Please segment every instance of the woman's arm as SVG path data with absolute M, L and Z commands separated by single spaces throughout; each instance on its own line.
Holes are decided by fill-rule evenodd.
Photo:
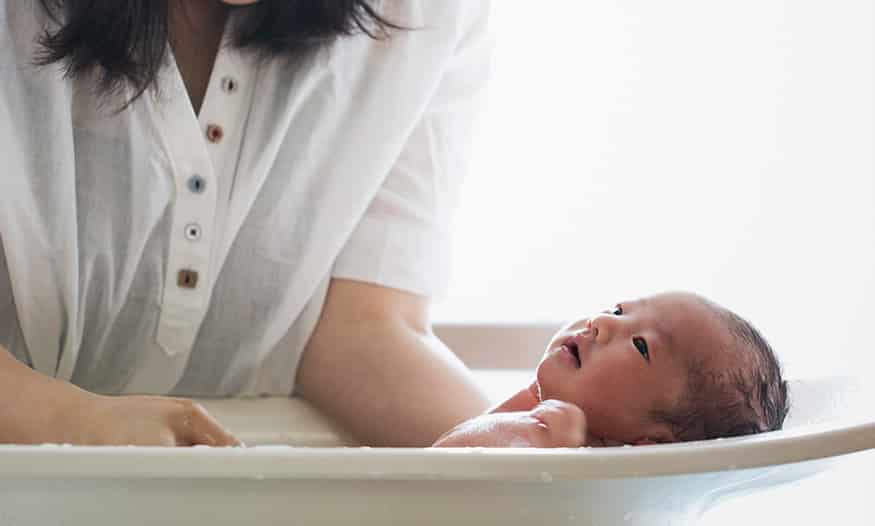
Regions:
M 0 443 L 19 443 L 64 442 L 65 433 L 57 427 L 64 415 L 69 413 L 89 395 L 87 393 L 71 385 L 48 377 L 34 371 L 14 358 L 6 349 L 0 346 Z
M 323 412 L 334 418 L 364 444 L 379 446 L 428 446 L 450 428 L 485 411 L 488 406 L 487 398 L 476 385 L 470 372 L 461 362 L 431 331 L 426 298 L 398 290 L 353 280 L 332 279 L 322 315 L 307 346 L 297 373 L 297 392 Z
M 42 375 L 16 360 L 7 350 L 0 346 L 0 443 L 28 444 L 61 443 L 88 445 L 158 445 L 171 446 L 200 444 L 218 446 L 238 445 L 238 441 L 215 421 L 198 405 L 188 400 L 159 397 L 133 396 L 117 397 L 101 396 L 83 390 L 71 384 Z

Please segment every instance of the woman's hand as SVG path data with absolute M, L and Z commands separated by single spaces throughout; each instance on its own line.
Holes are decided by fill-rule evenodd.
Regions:
M 243 444 L 226 430 L 199 405 L 191 400 L 156 396 L 109 396 L 91 395 L 73 407 L 62 421 L 66 429 L 61 431 L 70 443 L 84 445 L 190 446 L 197 445 L 220 446 L 239 446 Z
M 586 434 L 586 420 L 583 411 L 573 404 L 557 400 L 545 400 L 530 410 L 517 412 L 500 412 L 481 415 L 458 425 L 434 442 L 433 447 L 534 447 L 543 448 L 580 447 L 584 445 Z
M 104 396 L 95 394 L 37 372 L 20 362 L 0 345 L 0 424 L 0 443 L 22 444 L 65 443 L 81 445 L 146 445 L 179 446 L 197 445 L 224 446 L 242 445 L 235 437 L 225 430 L 200 406 L 190 400 L 153 396 Z

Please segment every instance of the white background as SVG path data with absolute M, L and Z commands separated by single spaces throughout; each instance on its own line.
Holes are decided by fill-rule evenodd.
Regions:
M 434 311 L 439 321 L 557 322 L 595 311 L 622 299 L 669 289 L 685 289 L 702 293 L 752 320 L 776 348 L 790 377 L 841 372 L 875 376 L 875 174 L 873 163 L 873 78 L 875 18 L 872 0 L 678 0 L 546 1 L 494 0 L 492 26 L 496 41 L 493 79 L 477 134 L 471 172 L 464 187 L 456 224 L 452 282 L 448 297 Z M 863 502 L 859 469 L 857 478 L 842 472 L 791 489 L 765 493 L 714 511 L 706 524 L 830 521 L 839 524 L 875 524 L 872 508 Z
M 472 163 L 456 216 L 453 275 L 448 296 L 434 312 L 441 321 L 558 321 L 599 310 L 622 299 L 674 288 L 697 291 L 731 308 L 756 324 L 781 355 L 789 375 L 870 370 L 875 366 L 875 172 L 873 164 L 873 74 L 875 18 L 872 0 L 741 0 L 720 2 L 696 0 L 527 1 L 494 0 L 492 23 L 495 45 L 492 82 L 476 134 Z

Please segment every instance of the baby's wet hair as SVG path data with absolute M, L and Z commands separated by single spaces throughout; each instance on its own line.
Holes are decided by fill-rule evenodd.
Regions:
M 688 363 L 687 383 L 684 396 L 672 408 L 653 412 L 652 417 L 656 422 L 668 425 L 677 441 L 689 441 L 742 436 L 781 429 L 789 409 L 787 383 L 783 378 L 780 364 L 771 346 L 751 323 L 731 311 L 703 299 L 724 324 L 732 338 L 736 348 L 724 350 L 738 354 L 740 364 L 728 370 L 715 370 L 701 359 L 695 359 Z

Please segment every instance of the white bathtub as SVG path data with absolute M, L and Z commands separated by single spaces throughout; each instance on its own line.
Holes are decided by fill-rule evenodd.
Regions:
M 0 446 L 0 526 L 125 524 L 130 525 L 182 524 L 226 525 L 255 524 L 530 524 L 633 525 L 694 524 L 702 512 L 723 498 L 803 478 L 850 460 L 875 447 L 875 419 L 869 406 L 875 398 L 852 378 L 823 378 L 792 381 L 793 408 L 784 431 L 753 437 L 706 442 L 626 448 L 559 450 L 374 449 L 342 446 L 352 444 L 342 433 L 300 401 L 279 399 L 204 401 L 207 408 L 251 446 L 246 449 L 177 449 L 126 447 Z M 529 373 L 495 371 L 479 373 L 496 398 L 519 386 Z

